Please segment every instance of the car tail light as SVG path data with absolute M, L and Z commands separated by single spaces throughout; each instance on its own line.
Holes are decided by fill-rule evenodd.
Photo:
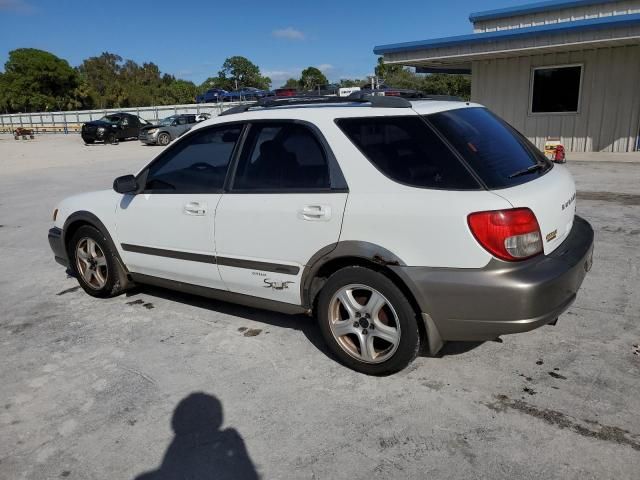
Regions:
M 505 210 L 489 211 L 472 213 L 468 217 L 468 224 L 474 236 L 481 245 L 495 257 L 508 261 L 517 261 L 532 257 L 542 252 L 542 239 L 538 222 L 533 212 L 527 208 L 517 208 Z

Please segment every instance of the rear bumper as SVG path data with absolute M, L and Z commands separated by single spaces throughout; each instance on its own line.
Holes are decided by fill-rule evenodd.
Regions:
M 63 266 L 68 267 L 69 263 L 67 253 L 65 248 L 62 233 L 62 229 L 55 227 L 49 230 L 48 237 L 49 243 L 54 255 L 56 261 Z
M 591 269 L 594 233 L 589 223 L 576 215 L 572 230 L 563 243 L 549 255 L 542 255 L 523 262 L 507 262 L 493 260 L 483 269 L 454 269 L 415 267 L 392 267 L 410 288 L 423 312 L 428 332 L 442 340 L 463 340 L 468 341 L 491 340 L 502 334 L 525 332 L 552 322 L 572 304 L 587 272 Z

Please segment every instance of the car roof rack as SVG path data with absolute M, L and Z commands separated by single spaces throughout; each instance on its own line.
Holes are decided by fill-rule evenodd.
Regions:
M 328 96 L 308 96 L 284 97 L 275 99 L 271 97 L 267 97 L 260 99 L 256 102 L 249 104 L 233 107 L 221 113 L 220 116 L 228 115 L 246 112 L 253 108 L 271 108 L 278 107 L 320 105 L 325 104 L 360 104 L 369 103 L 371 107 L 380 108 L 411 108 L 411 103 L 405 98 L 393 96 L 382 96 L 374 95 L 358 92 L 353 92 L 350 96 L 346 97 Z

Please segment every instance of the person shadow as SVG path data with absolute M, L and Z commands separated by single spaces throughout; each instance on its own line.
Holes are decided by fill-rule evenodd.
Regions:
M 161 464 L 158 469 L 140 474 L 134 480 L 219 480 L 236 479 L 251 480 L 260 478 L 248 454 L 244 441 L 238 432 L 232 428 L 221 430 L 223 419 L 222 404 L 215 396 L 201 392 L 194 392 L 179 402 L 173 414 L 171 424 L 175 435 L 165 454 Z

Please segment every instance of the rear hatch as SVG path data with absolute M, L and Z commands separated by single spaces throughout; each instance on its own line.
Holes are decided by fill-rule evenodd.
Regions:
M 542 235 L 544 253 L 549 254 L 558 247 L 571 230 L 575 213 L 575 201 L 576 193 L 574 181 L 566 168 L 554 164 L 545 158 L 543 154 L 521 134 L 485 108 L 479 107 L 468 107 L 435 113 L 423 117 L 451 143 L 482 183 L 493 193 L 507 200 L 514 208 L 523 207 L 531 209 L 536 216 Z

